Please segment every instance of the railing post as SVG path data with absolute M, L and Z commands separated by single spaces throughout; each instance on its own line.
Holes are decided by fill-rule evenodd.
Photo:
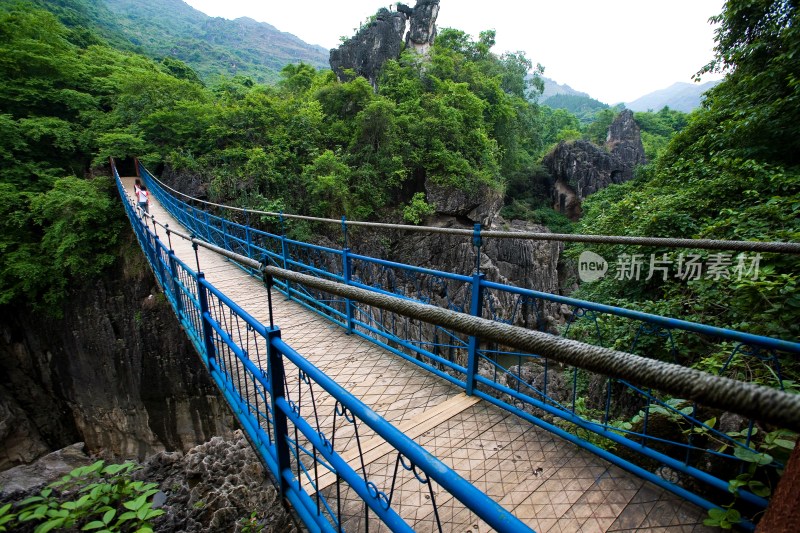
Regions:
M 168 255 L 169 259 L 170 276 L 172 281 L 172 290 L 174 293 L 174 299 L 177 313 L 180 319 L 183 314 L 182 292 L 178 281 L 176 257 L 174 252 L 171 248 Z
M 344 283 L 346 285 L 350 285 L 351 277 L 351 262 L 349 254 L 350 249 L 345 247 L 342 251 L 342 261 L 343 263 L 342 268 Z M 347 329 L 347 334 L 351 334 L 353 331 L 353 304 L 351 298 L 345 298 L 346 325 Z
M 480 272 L 481 225 L 476 223 L 474 226 L 473 244 L 476 249 L 476 257 L 475 270 L 473 274 L 470 308 L 470 315 L 477 317 L 481 317 L 482 312 L 483 292 L 483 287 L 482 283 L 486 275 Z M 465 391 L 468 396 L 473 395 L 475 384 L 475 376 L 478 369 L 478 348 L 479 340 L 476 336 L 470 335 L 468 343 L 468 359 L 467 364 L 466 387 Z
M 163 263 L 161 259 L 161 255 L 160 238 L 154 234 L 154 260 L 156 264 L 154 267 L 157 267 L 157 274 L 163 291 L 167 292 L 166 276 Z
M 478 348 L 479 340 L 475 335 L 470 335 L 468 345 L 468 360 L 466 382 L 466 394 L 472 396 L 475 384 L 475 376 L 478 369 Z M 472 291 L 470 307 L 470 315 L 481 318 L 483 297 L 483 285 L 482 283 L 485 278 L 485 274 L 476 271 L 473 275 Z
M 205 361 L 210 370 L 213 366 L 212 363 L 215 363 L 215 348 L 213 340 L 213 328 L 210 321 L 210 312 L 208 302 L 207 290 L 203 284 L 204 276 L 203 272 L 197 272 L 198 291 L 198 295 L 202 325 L 203 344 L 205 352 Z
M 281 337 L 280 330 L 277 326 L 266 329 L 267 338 L 269 391 L 273 417 L 273 437 L 276 453 L 276 460 L 278 467 L 278 480 L 281 494 L 284 498 L 289 487 L 288 483 L 283 474 L 291 471 L 290 454 L 288 439 L 288 424 L 286 415 L 277 404 L 277 398 L 285 398 L 285 373 L 282 356 L 279 350 L 274 346 L 273 341 Z
M 281 236 L 280 234 L 281 244 L 281 248 L 283 268 L 288 271 L 288 252 L 285 233 L 285 226 L 284 222 L 283 211 L 279 212 L 279 218 L 281 230 Z M 286 293 L 287 299 L 292 300 L 291 291 L 291 286 L 289 281 L 285 280 Z
M 212 238 L 208 212 L 204 210 L 203 212 L 204 216 L 204 223 L 206 231 L 207 239 L 211 242 L 215 244 L 216 244 L 216 241 Z
M 252 258 L 252 251 L 251 249 L 252 245 L 251 241 L 250 228 L 249 224 L 250 220 L 249 214 L 245 208 L 244 214 L 245 212 L 245 232 L 247 251 L 247 257 Z M 268 263 L 263 263 L 266 264 Z
M 233 250 L 229 247 L 228 238 L 228 229 L 226 220 L 224 217 L 220 217 L 222 229 L 223 243 L 223 247 L 228 250 Z

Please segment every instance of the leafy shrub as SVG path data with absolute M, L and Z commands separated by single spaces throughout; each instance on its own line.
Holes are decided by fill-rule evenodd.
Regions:
M 411 200 L 407 205 L 403 207 L 403 217 L 406 222 L 417 225 L 421 223 L 424 218 L 435 213 L 435 208 L 426 202 L 424 193 L 419 192 L 414 194 Z
M 0 507 L 0 532 L 11 531 L 26 524 L 35 525 L 34 533 L 46 533 L 52 530 L 60 530 L 72 528 L 103 533 L 122 532 L 153 533 L 150 520 L 164 514 L 164 510 L 152 509 L 152 496 L 158 492 L 156 484 L 133 480 L 130 475 L 137 467 L 131 463 L 105 465 L 103 461 L 97 461 L 92 465 L 76 468 L 60 480 L 52 483 L 38 494 L 15 504 L 10 504 Z

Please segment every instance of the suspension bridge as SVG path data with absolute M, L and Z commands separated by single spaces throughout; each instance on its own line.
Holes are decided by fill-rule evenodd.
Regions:
M 112 169 L 131 224 L 164 294 L 253 445 L 298 517 L 310 531 L 711 531 L 703 523 L 709 509 L 723 510 L 735 491 L 745 530 L 769 504 L 767 487 L 775 484 L 783 464 L 763 451 L 758 427 L 800 429 L 800 400 L 784 392 L 519 327 L 523 313 L 531 320 L 544 300 L 572 307 L 572 317 L 600 333 L 604 317 L 631 323 L 636 332 L 630 352 L 650 350 L 674 352 L 677 343 L 730 354 L 723 372 L 746 358 L 770 368 L 782 386 L 780 356 L 800 354 L 800 344 L 601 305 L 492 282 L 479 272 L 463 274 L 436 271 L 355 254 L 347 246 L 337 249 L 292 240 L 283 231 L 284 215 L 231 210 L 197 201 L 165 186 L 140 165 L 136 171 L 151 192 L 150 214 L 138 210 L 132 196 L 134 177 L 120 177 L 112 161 Z M 601 382 L 599 408 L 587 409 L 585 383 L 601 373 L 612 377 Z M 746 250 L 798 252 L 791 243 L 752 243 Z M 694 241 L 669 243 L 727 250 L 731 243 Z M 759 470 L 731 492 L 729 481 L 755 465 Z M 450 230 L 471 239 L 476 246 L 493 232 Z M 628 423 L 622 423 L 615 402 L 628 404 Z M 277 229 L 269 231 L 247 222 L 258 217 Z M 716 421 L 728 416 L 737 426 L 724 428 Z M 491 302 L 506 302 L 498 314 Z

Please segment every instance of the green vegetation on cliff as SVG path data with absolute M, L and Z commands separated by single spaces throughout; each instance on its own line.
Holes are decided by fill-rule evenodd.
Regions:
M 670 141 L 660 158 L 635 180 L 594 194 L 587 200 L 580 230 L 587 233 L 721 239 L 800 241 L 800 135 L 800 95 L 796 76 L 800 69 L 800 15 L 794 2 L 749 2 L 730 0 L 718 20 L 716 59 L 702 71 L 724 68 L 728 73 L 724 81 L 709 92 L 705 107 L 689 116 L 688 125 Z M 582 297 L 706 323 L 790 339 L 800 336 L 799 262 L 796 257 L 768 254 L 761 256 L 758 274 L 738 275 L 739 254 L 696 252 L 705 264 L 727 265 L 725 276 L 705 271 L 699 279 L 682 279 L 671 274 L 663 283 L 658 275 L 649 280 L 614 279 L 613 269 L 605 280 L 581 286 Z M 645 273 L 651 257 L 660 258 L 665 254 L 677 264 L 680 254 L 666 249 L 638 250 L 592 247 L 610 261 L 624 253 L 643 253 Z M 656 114 L 668 125 L 684 118 L 664 112 Z M 745 267 L 750 267 L 755 259 L 755 253 L 743 259 Z

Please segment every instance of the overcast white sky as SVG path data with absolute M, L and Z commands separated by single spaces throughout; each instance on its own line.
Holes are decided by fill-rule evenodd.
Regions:
M 713 28 L 707 20 L 722 11 L 724 0 L 442 0 L 437 26 L 460 29 L 476 37 L 481 30 L 494 29 L 497 33 L 495 52 L 524 51 L 529 59 L 544 66 L 546 76 L 609 104 L 631 101 L 652 91 L 664 88 L 678 81 L 691 82 L 691 76 L 712 58 Z M 380 0 L 347 0 L 339 2 L 327 0 L 185 0 L 188 4 L 209 15 L 232 19 L 244 16 L 268 23 L 309 43 L 329 48 L 338 46 L 340 36 L 351 36 L 361 22 L 391 2 Z M 406 4 L 413 7 L 415 0 L 406 0 Z

